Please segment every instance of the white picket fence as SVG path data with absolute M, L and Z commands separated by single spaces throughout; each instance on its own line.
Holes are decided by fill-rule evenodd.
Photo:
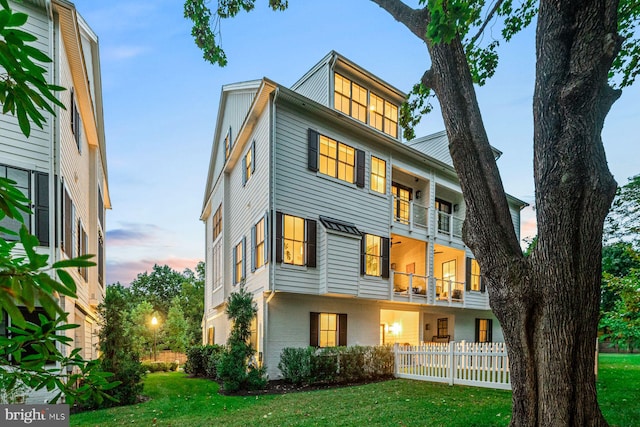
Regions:
M 396 345 L 394 349 L 395 357 L 395 377 L 447 383 L 451 385 L 456 384 L 502 389 L 511 389 L 508 358 L 505 343 L 481 343 L 452 342 L 448 343 L 427 343 L 417 346 Z

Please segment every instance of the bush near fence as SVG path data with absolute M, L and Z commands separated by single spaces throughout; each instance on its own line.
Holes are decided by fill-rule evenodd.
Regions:
M 143 362 L 141 365 L 144 372 L 148 372 L 152 373 L 157 372 L 169 372 L 176 371 L 178 367 L 178 363 L 174 362 Z
M 312 347 L 302 348 L 287 348 L 283 349 L 278 367 L 282 373 L 284 379 L 297 385 L 328 384 L 351 382 L 359 382 L 394 377 L 394 357 L 393 348 L 389 346 L 353 346 L 351 347 L 336 347 L 317 349 Z
M 187 350 L 187 359 L 185 363 L 184 371 L 192 376 L 217 379 L 217 366 L 221 356 L 226 348 L 219 345 L 202 345 L 200 346 L 193 346 Z

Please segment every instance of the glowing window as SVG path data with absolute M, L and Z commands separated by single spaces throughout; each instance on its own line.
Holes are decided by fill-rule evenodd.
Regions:
M 284 248 L 283 261 L 285 264 L 300 265 L 300 266 L 305 265 L 305 222 L 303 218 L 296 217 L 288 215 L 283 216 L 284 223 L 283 244 Z
M 371 169 L 370 184 L 371 190 L 384 194 L 386 193 L 386 162 L 383 160 L 372 156 L 371 161 Z
M 320 313 L 319 318 L 319 347 L 335 347 L 338 341 L 337 337 L 338 333 L 338 328 L 337 315 L 330 313 Z
M 373 276 L 381 276 L 382 254 L 381 250 L 382 244 L 382 239 L 378 236 L 367 234 L 364 236 L 365 240 L 365 274 Z
M 341 143 L 320 134 L 319 159 L 319 171 L 323 174 L 337 178 L 350 183 L 354 183 L 355 171 L 355 149 L 347 145 Z

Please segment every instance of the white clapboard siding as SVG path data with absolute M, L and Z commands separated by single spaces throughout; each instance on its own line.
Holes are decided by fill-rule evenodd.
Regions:
M 356 296 L 358 295 L 358 281 L 360 270 L 360 248 L 361 240 L 352 236 L 344 236 L 332 233 L 327 233 L 327 248 L 328 248 L 326 261 L 327 265 L 327 293 L 342 294 Z
M 293 90 L 325 106 L 329 106 L 329 82 L 330 72 L 328 63 L 324 62 L 322 65 L 316 68 L 310 73 L 306 75 L 292 87 Z

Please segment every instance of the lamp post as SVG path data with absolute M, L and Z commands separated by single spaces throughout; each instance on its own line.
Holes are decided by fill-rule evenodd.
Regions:
M 157 359 L 156 348 L 156 337 L 158 320 L 157 319 L 154 315 L 151 320 L 151 322 L 154 332 L 154 340 L 153 349 L 154 361 L 158 360 Z

